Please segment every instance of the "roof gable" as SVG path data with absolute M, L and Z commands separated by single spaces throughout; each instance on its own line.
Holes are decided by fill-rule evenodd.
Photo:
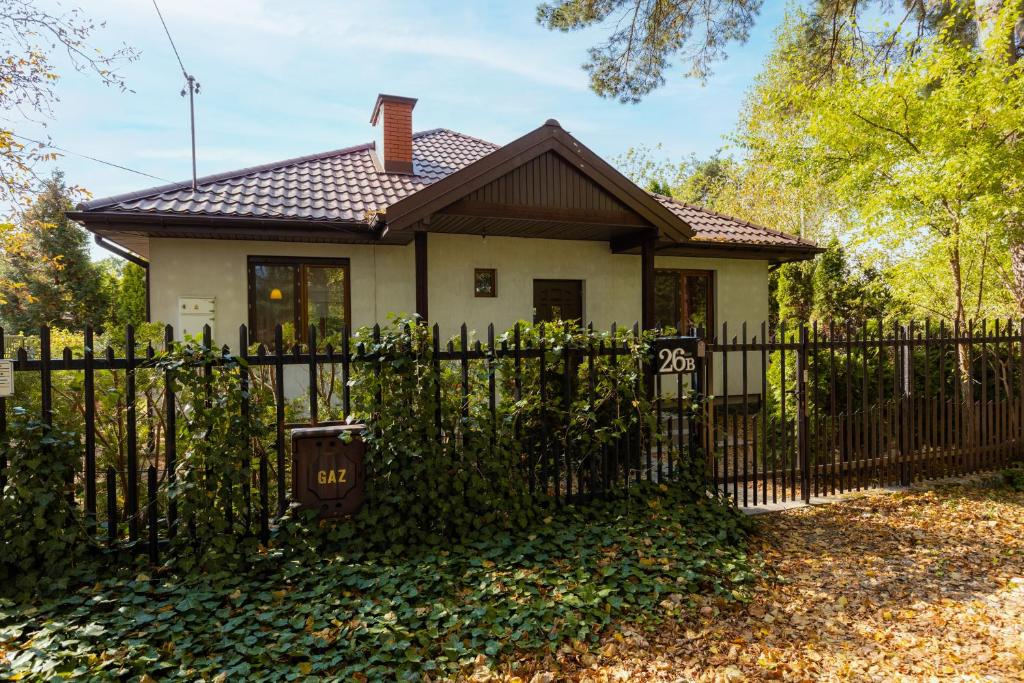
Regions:
M 464 202 L 516 204 L 523 207 L 543 209 L 590 209 L 609 212 L 629 211 L 629 207 L 600 185 L 574 167 L 556 152 L 549 150 L 517 167 L 500 177 L 466 195 Z M 548 191 L 552 188 L 559 188 L 556 192 Z
M 615 209 L 625 209 L 640 217 L 644 223 L 670 239 L 681 241 L 691 238 L 694 233 L 687 223 L 567 133 L 556 121 L 550 120 L 542 126 L 420 191 L 389 206 L 384 213 L 388 229 L 394 231 L 407 231 L 417 224 L 455 204 L 483 192 L 515 193 L 517 174 L 552 181 L 549 186 L 560 189 L 587 187 L 591 198 Z M 524 189 L 524 194 L 530 194 L 533 202 L 545 201 L 543 187 L 529 193 Z
M 628 233 L 651 231 L 651 223 L 585 174 L 581 172 L 555 151 L 549 150 L 456 200 L 425 219 L 423 223 L 428 231 L 519 237 L 545 237 L 565 239 L 606 240 Z M 389 237 L 398 241 L 411 235 L 408 230 L 395 230 Z

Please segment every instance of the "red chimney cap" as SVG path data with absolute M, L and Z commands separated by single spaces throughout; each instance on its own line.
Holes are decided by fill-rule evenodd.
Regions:
M 386 102 L 404 104 L 409 105 L 410 110 L 413 109 L 418 99 L 407 97 L 384 94 L 378 94 L 373 110 L 370 121 L 371 125 L 376 125 L 382 106 Z

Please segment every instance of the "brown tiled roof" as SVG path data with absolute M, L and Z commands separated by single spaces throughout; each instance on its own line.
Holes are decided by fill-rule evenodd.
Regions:
M 368 212 L 378 211 L 494 151 L 497 145 L 445 129 L 437 129 L 414 134 L 414 175 L 385 173 L 374 158 L 374 143 L 312 155 L 200 178 L 195 193 L 189 183 L 178 183 L 87 202 L 77 207 L 82 211 L 218 216 L 242 218 L 268 218 L 336 222 L 365 222 Z
M 787 246 L 803 246 L 814 248 L 814 243 L 789 234 L 774 230 L 715 212 L 704 208 L 693 206 L 663 195 L 652 193 L 656 199 L 694 229 L 694 239 L 704 242 L 737 243 L 756 245 Z
M 371 215 L 499 149 L 499 145 L 443 128 L 414 134 L 414 174 L 385 173 L 378 162 L 372 143 L 199 178 L 196 192 L 189 183 L 177 183 L 90 201 L 79 205 L 80 217 L 88 213 L 152 216 L 160 215 L 299 220 L 312 222 L 370 224 Z M 801 248 L 814 249 L 812 242 L 654 194 L 655 198 L 694 230 L 694 242 Z

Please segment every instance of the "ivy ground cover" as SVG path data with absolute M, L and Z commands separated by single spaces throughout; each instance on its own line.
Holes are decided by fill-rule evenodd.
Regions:
M 31 680 L 61 676 L 118 679 L 162 678 L 295 680 L 310 677 L 351 680 L 470 676 L 484 664 L 498 668 L 555 656 L 561 649 L 596 650 L 607 627 L 617 622 L 652 623 L 663 620 L 662 602 L 687 610 L 709 595 L 727 603 L 744 599 L 758 572 L 744 549 L 745 519 L 707 499 L 695 503 L 660 487 L 612 502 L 558 512 L 523 532 L 495 534 L 444 548 L 409 549 L 391 554 L 360 552 L 353 541 L 345 549 L 297 558 L 276 557 L 273 550 L 244 570 L 180 576 L 146 570 L 113 577 L 98 568 L 52 596 L 0 601 L 0 675 Z

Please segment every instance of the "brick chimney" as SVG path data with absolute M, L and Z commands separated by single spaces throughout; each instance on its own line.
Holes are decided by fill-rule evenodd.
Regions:
M 413 174 L 412 115 L 412 111 L 417 101 L 413 98 L 382 94 L 378 94 L 370 122 L 377 127 L 379 119 L 383 118 L 382 129 L 382 147 L 380 151 L 386 172 L 409 174 Z

